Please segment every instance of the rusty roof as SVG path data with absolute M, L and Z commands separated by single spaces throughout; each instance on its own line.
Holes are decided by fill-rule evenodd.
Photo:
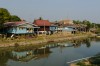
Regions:
M 51 26 L 51 23 L 47 20 L 34 20 L 36 21 L 32 24 L 35 24 L 39 26 Z

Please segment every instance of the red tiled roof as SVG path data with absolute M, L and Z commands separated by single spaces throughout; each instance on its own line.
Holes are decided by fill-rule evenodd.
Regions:
M 38 25 L 39 26 L 51 26 L 51 23 L 47 20 L 35 20 L 34 24 Z

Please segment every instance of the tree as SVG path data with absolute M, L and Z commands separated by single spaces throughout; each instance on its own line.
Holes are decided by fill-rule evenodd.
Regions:
M 0 29 L 3 28 L 3 24 L 6 22 L 13 21 L 21 21 L 21 20 L 18 16 L 14 15 L 10 15 L 9 11 L 8 10 L 4 8 L 0 8 Z
M 76 24 L 82 24 L 82 22 L 78 20 L 73 20 L 73 23 Z
M 100 28 L 100 24 L 96 24 L 97 27 Z
M 0 12 L 0 30 L 3 26 L 4 21 L 3 18 L 3 13 Z
M 43 18 L 41 17 L 39 17 L 39 20 L 43 20 Z
M 16 21 L 21 21 L 21 20 L 18 16 L 14 15 L 11 16 L 11 21 L 15 22 Z
M 10 21 L 10 14 L 7 9 L 3 8 L 0 8 L 0 29 L 3 28 L 3 24 L 8 21 Z
M 91 22 L 87 20 L 83 20 L 83 22 L 81 22 L 85 25 L 87 25 L 86 30 L 87 31 L 89 31 L 92 26 L 92 23 Z
M 3 8 L 0 8 L 0 16 L 2 17 L 3 21 L 3 22 L 7 22 L 11 20 L 10 19 L 11 16 L 7 9 Z

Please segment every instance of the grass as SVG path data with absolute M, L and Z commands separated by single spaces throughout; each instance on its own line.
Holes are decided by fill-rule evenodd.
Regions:
M 79 63 L 76 63 L 76 65 L 82 66 L 86 66 L 85 63 L 81 62 L 77 62 Z
M 78 37 L 76 38 L 86 35 L 84 36 L 88 36 L 92 34 L 93 33 L 86 33 L 82 34 L 84 33 L 72 34 L 64 32 L 61 32 L 56 34 L 50 35 L 40 35 L 36 37 L 33 37 L 29 38 L 31 37 L 26 37 L 22 36 L 17 38 L 18 39 L 13 39 L 9 38 L 5 39 L 0 38 L 0 45 L 4 45 L 2 44 L 7 45 L 11 44 L 16 45 L 16 43 L 19 44 L 23 44 L 21 43 L 25 44 L 29 43 L 27 44 L 33 44 L 37 42 L 38 44 L 38 42 L 43 43 L 48 41 L 57 40 L 57 39 L 62 40 L 65 38 L 65 39 L 70 38 Z

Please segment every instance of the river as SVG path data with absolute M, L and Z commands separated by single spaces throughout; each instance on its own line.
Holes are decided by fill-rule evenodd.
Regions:
M 87 39 L 77 40 L 69 41 L 65 42 L 53 43 L 48 43 L 47 45 L 39 47 L 40 48 L 35 48 L 34 46 L 34 49 L 32 48 L 33 46 L 29 47 L 28 45 L 29 48 L 26 48 L 16 49 L 17 47 L 10 50 L 7 50 L 7 48 L 0 48 L 0 66 L 68 66 L 70 65 L 66 62 L 68 62 L 82 58 L 89 57 L 94 55 L 100 52 L 100 40 L 95 38 L 85 38 Z

